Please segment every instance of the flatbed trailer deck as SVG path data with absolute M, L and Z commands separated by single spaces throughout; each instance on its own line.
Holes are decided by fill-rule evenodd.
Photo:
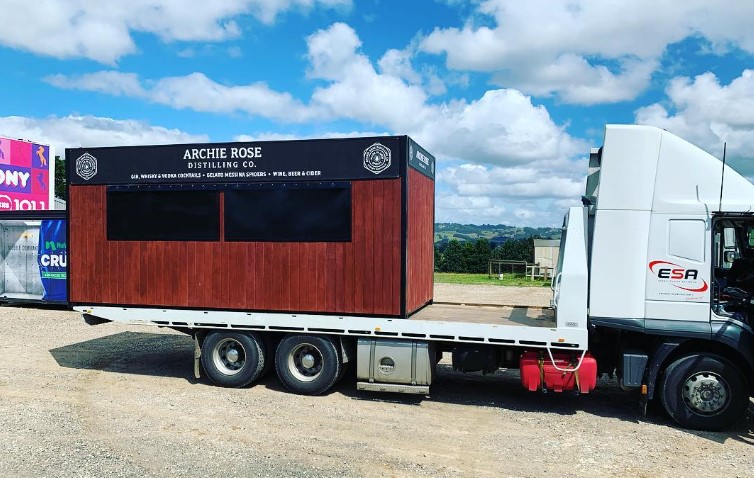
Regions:
M 484 306 L 469 304 L 443 304 L 430 304 L 406 319 L 356 316 L 346 316 L 269 312 L 194 310 L 100 306 L 78 306 L 74 309 L 83 312 L 86 323 L 98 323 L 101 319 L 128 324 L 168 327 L 188 331 L 208 329 L 224 329 L 278 332 L 288 332 L 401 338 L 410 339 L 429 339 L 435 341 L 516 345 L 529 347 L 586 350 L 587 334 L 583 329 L 557 328 L 551 309 L 532 307 Z
M 553 310 L 549 308 L 521 306 L 498 306 L 485 304 L 439 302 L 428 306 L 409 317 L 409 320 L 416 320 L 471 323 L 497 325 L 543 327 L 555 328 L 556 324 Z

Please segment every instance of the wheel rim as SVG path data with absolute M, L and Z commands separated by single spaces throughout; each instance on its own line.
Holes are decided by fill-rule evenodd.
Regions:
M 225 338 L 217 343 L 212 351 L 213 361 L 216 369 L 221 373 L 225 375 L 235 375 L 245 366 L 246 356 L 245 350 L 242 344 L 236 340 L 231 338 Z
M 318 348 L 311 344 L 307 343 L 303 343 L 296 346 L 288 355 L 288 368 L 291 374 L 298 380 L 304 382 L 310 382 L 315 380 L 322 373 L 323 361 L 322 355 Z
M 711 372 L 699 372 L 689 377 L 683 384 L 683 398 L 686 405 L 690 410 L 697 414 L 705 416 L 711 416 L 719 414 L 727 408 L 729 401 L 730 394 L 728 385 L 721 376 Z

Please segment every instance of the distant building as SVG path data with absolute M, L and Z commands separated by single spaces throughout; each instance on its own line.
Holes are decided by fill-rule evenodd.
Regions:
M 54 200 L 54 208 L 52 209 L 59 210 L 65 210 L 66 208 L 66 201 L 62 199 L 56 197 Z
M 560 240 L 552 240 L 534 239 L 534 263 L 542 267 L 546 267 L 556 269 L 558 262 Z

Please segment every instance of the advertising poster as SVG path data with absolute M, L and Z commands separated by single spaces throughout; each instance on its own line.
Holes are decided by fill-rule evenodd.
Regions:
M 54 154 L 51 150 L 50 146 L 31 142 L 0 137 L 0 211 L 33 210 L 44 210 L 53 209 L 54 193 Z
M 65 220 L 55 219 L 51 220 L 42 220 L 40 225 L 38 255 L 39 272 L 43 289 L 42 301 L 63 302 L 67 301 L 67 255 L 66 224 Z
M 66 224 L 63 211 L 59 211 L 58 217 L 43 218 L 33 217 L 33 213 L 25 213 L 26 217 L 22 219 L 10 219 L 6 216 L 20 217 L 19 213 L 0 214 L 0 302 L 30 302 L 63 303 L 67 302 L 67 255 Z

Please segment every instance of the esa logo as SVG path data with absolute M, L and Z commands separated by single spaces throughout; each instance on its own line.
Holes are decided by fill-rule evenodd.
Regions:
M 688 269 L 680 265 L 664 261 L 653 261 L 649 263 L 649 269 L 659 280 L 659 282 L 667 283 L 673 286 L 686 291 L 700 293 L 704 292 L 708 289 L 708 285 L 705 280 L 699 278 L 699 271 L 696 269 Z

